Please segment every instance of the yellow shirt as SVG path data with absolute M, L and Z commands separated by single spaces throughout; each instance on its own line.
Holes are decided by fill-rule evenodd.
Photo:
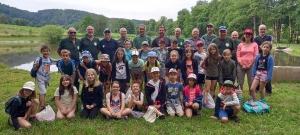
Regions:
M 150 61 L 146 61 L 143 67 L 146 72 L 150 74 L 151 72 L 151 68 L 155 66 L 155 63 L 151 64 L 149 63 L 147 67 L 147 63 Z M 160 68 L 161 67 L 159 61 L 156 60 L 157 64 L 157 67 Z

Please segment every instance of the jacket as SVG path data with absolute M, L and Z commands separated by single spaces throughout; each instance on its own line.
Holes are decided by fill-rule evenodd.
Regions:
M 231 90 L 230 94 L 225 94 L 225 90 L 224 87 L 222 87 L 220 92 L 217 97 L 216 102 L 214 116 L 218 117 L 219 113 L 219 111 L 224 105 L 225 103 L 228 107 L 230 106 L 234 106 L 239 105 L 239 100 L 236 94 L 234 89 Z
M 266 79 L 269 83 L 271 80 L 273 72 L 274 60 L 272 56 L 270 55 L 268 56 L 267 65 L 267 77 Z M 251 77 L 255 77 L 258 65 L 258 62 L 262 54 L 261 53 L 257 55 L 254 63 Z
M 126 82 L 128 82 L 129 84 L 130 80 L 130 71 L 127 59 L 126 61 L 124 61 L 125 66 L 126 70 Z M 117 62 L 113 61 L 112 66 L 112 76 L 111 74 L 112 81 L 115 81 L 116 79 L 116 63 Z
M 193 101 L 194 104 L 195 102 L 199 104 L 200 105 L 202 105 L 202 99 L 203 97 L 202 92 L 199 86 L 197 84 L 195 88 L 195 93 L 196 97 Z M 183 104 L 184 104 L 189 101 L 190 95 L 190 89 L 188 85 L 187 85 L 182 92 L 183 94 Z M 199 109 L 201 108 L 200 106 Z
M 156 100 L 159 100 L 161 105 L 164 105 L 166 101 L 166 97 L 165 82 L 161 81 L 159 81 L 159 87 L 158 94 Z M 154 102 L 151 98 L 152 93 L 155 91 L 155 87 L 151 84 L 148 82 L 145 86 L 145 92 L 147 103 L 147 105 L 154 105 L 155 101 Z
M 103 104 L 103 93 L 102 86 L 100 83 L 97 87 L 93 87 L 93 92 L 91 97 L 91 94 L 89 94 L 88 87 L 87 88 L 84 82 L 82 89 L 81 97 L 82 103 L 84 107 L 87 105 L 91 105 L 93 104 L 98 107 L 102 108 Z
M 26 106 L 26 103 L 31 100 L 29 98 L 23 99 L 25 98 L 21 98 L 21 102 L 22 100 L 21 104 L 18 103 L 20 103 L 18 99 L 16 97 L 13 101 L 11 108 L 11 117 L 15 130 L 17 130 L 21 127 L 20 126 L 18 123 L 18 119 L 16 118 L 20 117 L 24 117 L 26 112 L 27 111 L 29 107 Z
M 183 61 L 182 62 L 182 70 L 181 68 L 182 75 L 182 79 L 185 80 L 186 80 L 188 76 L 186 72 L 187 71 L 186 64 L 186 60 L 185 60 Z M 198 62 L 199 64 L 198 60 L 194 59 L 192 59 L 192 64 L 193 72 L 196 76 L 198 73 Z

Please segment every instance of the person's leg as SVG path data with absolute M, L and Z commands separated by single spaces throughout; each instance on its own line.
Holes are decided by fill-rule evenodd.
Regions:
M 67 119 L 71 119 L 75 117 L 75 113 L 76 109 L 75 107 L 71 112 L 69 112 L 66 116 Z
M 83 118 L 87 118 L 89 116 L 90 110 L 89 110 L 85 108 L 84 107 L 81 113 L 81 117 Z
M 199 106 L 200 107 L 198 103 L 193 103 L 192 106 L 192 110 L 195 111 L 199 110 Z
M 244 82 L 245 72 L 240 65 L 237 65 L 237 73 L 238 83 L 241 88 L 241 90 L 243 90 L 243 86 Z
M 222 123 L 226 123 L 228 120 L 228 115 L 225 110 L 221 109 L 219 111 L 219 118 Z
M 181 117 L 182 115 L 183 117 L 184 113 L 182 109 L 182 106 L 179 104 L 175 104 L 175 108 L 177 116 Z
M 19 126 L 22 128 L 30 128 L 31 126 L 31 124 L 23 117 L 19 117 L 17 118 Z
M 252 74 L 252 66 L 251 68 L 246 70 L 247 75 L 248 89 L 250 90 L 252 83 L 252 76 L 251 78 Z
M 211 84 L 211 80 L 208 79 L 208 76 L 206 80 L 205 79 L 206 88 L 204 92 L 204 98 L 203 98 L 205 105 L 207 101 L 208 94 L 210 91 Z
M 41 108 L 39 109 L 41 110 L 45 109 L 45 103 L 46 91 L 47 83 L 44 82 L 46 81 L 41 81 L 37 80 L 39 92 L 39 100 Z
M 100 110 L 100 108 L 99 107 L 95 107 L 93 108 L 92 108 L 88 117 L 88 118 L 92 119 L 96 118 Z
M 259 80 L 258 79 L 254 79 L 252 82 L 252 84 L 250 90 L 250 95 L 253 99 L 253 101 L 256 101 L 256 88 L 259 83 Z
M 29 117 L 34 116 L 36 115 L 39 104 L 39 100 L 35 99 L 33 101 L 32 99 L 32 104 L 28 110 L 26 110 L 30 112 L 29 116 L 30 115 L 31 116 Z
M 62 119 L 66 117 L 61 113 L 60 109 L 58 109 L 56 117 L 56 119 Z
M 130 114 L 132 110 L 128 108 L 126 108 L 122 111 L 121 115 L 124 116 L 126 116 Z
M 112 117 L 112 116 L 108 109 L 106 108 L 101 108 L 100 111 L 103 115 L 107 116 Z
M 260 85 L 259 90 L 261 99 L 264 99 L 265 98 L 265 94 L 264 89 L 267 83 L 263 81 L 260 81 L 259 83 Z
M 172 104 L 171 103 L 167 103 L 166 105 L 167 113 L 171 116 L 175 116 L 175 111 Z
M 192 108 L 190 107 L 186 107 L 185 109 L 185 113 L 187 118 L 191 118 L 192 116 Z
M 240 105 L 235 105 L 237 106 L 233 106 L 233 112 L 232 116 L 236 116 L 239 112 L 241 108 Z
M 266 91 L 266 94 L 269 95 L 272 93 L 272 88 L 271 81 L 267 83 L 265 87 Z
M 215 95 L 215 91 L 217 82 L 217 80 L 211 80 L 210 93 L 210 94 L 214 99 Z

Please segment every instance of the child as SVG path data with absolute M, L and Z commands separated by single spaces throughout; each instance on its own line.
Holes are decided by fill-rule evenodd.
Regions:
M 112 68 L 112 64 L 110 62 L 110 58 L 108 54 L 102 54 L 100 58 L 100 60 L 97 60 L 95 61 L 98 66 L 99 64 L 99 79 L 101 83 L 104 88 L 105 92 L 105 94 L 109 93 L 110 89 L 111 75 Z
M 197 74 L 198 72 L 198 61 L 196 59 L 192 59 L 194 58 L 193 54 L 194 55 L 193 49 L 190 47 L 189 47 L 185 49 L 184 54 L 183 60 L 182 63 L 182 71 L 181 69 L 182 74 L 182 78 L 184 81 L 184 85 L 187 85 L 187 79 L 188 75 L 192 73 Z
M 106 104 L 107 108 L 101 108 L 100 112 L 104 115 L 105 115 L 107 119 L 114 118 L 119 119 L 124 118 L 126 121 L 128 117 L 126 116 L 129 115 L 131 113 L 131 109 L 129 108 L 125 108 L 125 94 L 120 91 L 121 85 L 119 82 L 115 81 L 113 81 L 112 84 L 112 90 L 110 93 L 106 94 Z
M 199 86 L 201 90 L 203 90 L 203 86 L 205 82 L 205 72 L 203 68 L 201 66 L 202 63 L 206 57 L 206 53 L 204 49 L 204 43 L 202 41 L 198 41 L 196 44 L 197 52 L 194 53 L 194 60 L 195 58 L 198 62 L 198 71 L 196 75 L 197 75 L 197 83 Z
M 132 86 L 131 91 L 132 91 L 128 96 L 126 99 L 126 103 L 128 104 L 128 108 L 133 110 L 134 111 L 142 112 L 142 110 L 144 99 L 144 95 L 141 91 L 141 88 L 139 83 L 135 82 L 136 83 L 132 83 Z
M 129 87 L 130 79 L 130 72 L 128 64 L 128 62 L 125 58 L 125 56 L 124 49 L 120 48 L 118 48 L 115 54 L 113 63 L 112 64 L 112 81 L 118 81 L 121 85 L 121 92 L 126 93 Z
M 141 88 L 142 87 L 143 79 L 143 68 L 144 64 L 143 60 L 139 59 L 139 52 L 135 50 L 133 50 L 132 53 L 132 60 L 128 63 L 131 75 L 131 80 L 133 85 L 133 83 L 137 83 L 141 84 Z
M 43 45 L 40 50 L 42 57 L 37 58 L 35 61 L 33 68 L 34 71 L 37 71 L 36 81 L 38 86 L 39 92 L 39 101 L 41 106 L 40 107 L 40 111 L 44 110 L 45 108 L 45 100 L 47 91 L 47 87 L 49 84 L 50 79 L 51 81 L 50 70 L 50 65 L 52 65 L 52 62 L 55 61 L 55 60 L 49 57 L 50 51 L 50 47 L 45 45 Z
M 225 49 L 223 52 L 222 57 L 223 55 L 223 59 L 220 64 L 220 73 L 219 77 L 220 89 L 224 81 L 229 80 L 231 80 L 233 82 L 235 81 L 236 73 L 237 73 L 236 68 L 235 62 L 232 60 L 231 59 L 231 51 L 229 49 Z
M 140 59 L 142 59 L 145 63 L 148 59 L 148 53 L 150 49 L 149 48 L 149 43 L 147 41 L 143 41 L 142 44 L 142 49 L 140 49 L 138 50 L 140 55 L 140 57 L 139 55 Z
M 177 70 L 177 76 L 178 74 L 176 81 L 180 82 L 180 75 L 182 67 L 182 62 L 178 59 L 179 57 L 179 55 L 177 51 L 176 50 L 172 50 L 174 51 L 171 51 L 170 55 L 170 59 L 167 61 L 165 66 L 166 68 L 166 74 L 169 72 L 169 69 L 174 68 Z M 167 82 L 169 81 L 168 76 L 169 75 L 166 75 L 165 79 L 166 83 Z
M 146 72 L 145 78 L 145 82 L 147 82 L 152 79 L 152 76 L 150 70 L 151 72 L 152 67 L 156 67 L 160 68 L 160 66 L 161 68 L 160 63 L 157 59 L 157 54 L 155 52 L 151 51 L 148 53 L 148 59 L 145 63 L 144 66 L 145 74 Z
M 35 116 L 37 111 L 38 105 L 39 107 L 39 102 L 36 98 L 35 86 L 34 82 L 26 82 L 23 86 L 19 91 L 18 94 L 18 98 L 21 98 L 19 99 L 15 98 L 12 103 L 11 107 L 11 111 L 9 121 L 8 121 L 11 126 L 11 123 L 14 127 L 16 131 L 23 128 L 30 128 L 31 126 L 30 121 L 37 121 L 36 117 Z M 29 123 L 28 121 L 29 119 Z
M 252 75 L 253 82 L 252 83 L 250 91 L 254 102 L 255 100 L 256 102 L 256 91 L 255 93 L 256 88 L 258 85 L 259 83 L 259 90 L 261 98 L 262 99 L 264 99 L 265 95 L 264 91 L 263 93 L 266 84 L 271 81 L 273 71 L 274 61 L 273 57 L 270 54 L 270 52 L 272 48 L 272 43 L 268 41 L 264 41 L 261 46 L 262 50 L 262 53 L 258 54 L 256 57 L 253 68 Z
M 220 62 L 220 58 L 218 48 L 216 44 L 215 43 L 211 43 L 208 48 L 208 55 L 204 60 L 201 65 L 202 68 L 206 70 L 206 80 L 205 82 L 206 86 L 206 90 L 204 93 L 204 102 L 203 106 L 206 107 L 207 107 L 206 105 L 208 94 L 209 91 L 210 93 L 210 94 L 213 98 L 215 94 L 216 85 L 218 78 L 219 74 Z
M 172 45 L 169 47 L 168 48 L 168 53 L 167 58 L 168 60 L 171 56 L 170 52 L 171 53 L 173 51 L 177 51 L 178 55 L 178 57 L 181 61 L 182 56 L 181 58 L 182 54 L 183 51 L 185 49 L 183 48 L 178 47 L 178 42 L 176 38 L 175 37 L 172 41 Z M 168 73 L 167 71 L 166 73 Z
M 237 96 L 233 87 L 234 87 L 233 82 L 229 80 L 226 80 L 223 85 L 220 92 L 217 97 L 215 109 L 214 116 L 210 116 L 210 117 L 215 119 L 219 118 L 220 119 L 222 123 L 226 123 L 228 121 L 228 117 L 229 118 L 233 119 L 236 123 L 240 123 L 240 121 L 236 114 L 238 114 L 240 110 L 239 101 Z
M 195 74 L 191 73 L 187 78 L 187 86 L 185 86 L 185 87 L 182 93 L 183 93 L 183 104 L 185 108 L 185 112 L 187 117 L 190 118 L 194 115 L 199 115 L 202 113 L 198 110 L 201 110 L 202 100 L 202 96 L 203 98 L 202 92 L 198 85 L 197 86 L 196 80 L 197 78 Z
M 58 88 L 56 90 L 54 95 L 55 97 L 55 102 L 58 110 L 57 113 L 56 118 L 59 119 L 63 119 L 65 116 L 67 119 L 71 119 L 75 117 L 76 103 L 78 95 L 78 92 L 76 88 L 71 83 L 71 77 L 68 75 L 63 75 L 60 79 L 60 84 Z
M 82 52 L 82 59 L 79 65 L 78 64 L 78 68 L 77 72 L 80 80 L 84 81 L 86 80 L 85 75 L 87 69 L 92 68 L 96 70 L 96 64 L 91 55 L 90 52 L 85 50 L 85 51 Z
M 163 79 L 165 78 L 165 64 L 167 61 L 167 53 L 168 53 L 165 47 L 165 42 L 164 40 L 160 40 L 159 43 L 159 47 L 156 47 L 152 49 L 152 51 L 156 52 L 157 56 L 157 60 L 159 61 L 160 65 L 160 78 Z
M 98 114 L 100 109 L 103 105 L 102 100 L 103 96 L 103 92 L 102 87 L 98 79 L 96 71 L 93 69 L 88 69 L 86 72 L 86 80 L 82 88 L 81 98 L 83 106 L 83 109 L 81 113 L 81 117 L 86 118 L 94 119 Z
M 192 47 L 192 45 L 190 41 L 189 40 L 185 40 L 187 41 L 184 41 L 184 48 Z
M 176 81 L 177 77 L 177 70 L 173 68 L 172 67 L 169 71 L 169 79 L 170 81 L 166 83 L 165 89 L 167 93 L 166 92 L 167 98 L 166 106 L 167 112 L 170 116 L 175 116 L 176 113 L 179 116 L 183 116 L 184 113 L 182 107 L 182 101 L 183 97 L 182 92 L 183 88 L 182 84 Z
M 162 113 L 166 113 L 165 112 L 164 106 L 166 101 L 166 96 L 165 85 L 164 81 L 160 80 L 159 81 L 160 72 L 158 67 L 152 67 L 151 70 L 151 74 L 152 78 L 145 86 L 145 92 L 147 103 L 145 110 L 147 110 L 148 106 L 152 105 L 153 106 Z M 159 117 L 161 118 L 159 119 L 163 119 L 166 117 L 163 115 Z
M 61 75 L 67 74 L 67 75 L 71 76 L 72 82 L 73 85 L 74 83 L 76 72 L 76 68 L 74 63 L 70 58 L 70 51 L 65 49 L 64 49 L 62 50 L 61 51 L 61 57 L 62 59 L 57 62 L 58 71 L 62 74 Z
M 124 42 L 124 50 L 126 58 L 127 61 L 131 61 L 131 56 L 132 52 L 131 47 L 132 47 L 131 40 L 130 39 L 126 39 Z

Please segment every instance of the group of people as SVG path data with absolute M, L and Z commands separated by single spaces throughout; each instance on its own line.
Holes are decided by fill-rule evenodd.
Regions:
M 158 30 L 159 36 L 152 41 L 150 37 L 146 35 L 146 28 L 144 24 L 139 25 L 139 34 L 132 40 L 126 37 L 127 33 L 125 28 L 120 29 L 121 38 L 116 40 L 111 37 L 111 31 L 107 28 L 103 31 L 104 39 L 100 40 L 94 36 L 94 29 L 91 25 L 86 28 L 87 35 L 80 40 L 76 38 L 76 32 L 75 28 L 69 28 L 68 33 L 69 37 L 61 40 L 57 52 L 61 57 L 60 61 L 49 57 L 50 50 L 49 46 L 42 46 L 40 51 L 42 56 L 36 59 L 33 68 L 37 73 L 36 81 L 39 92 L 39 100 L 36 100 L 35 84 L 31 82 L 26 82 L 18 94 L 24 102 L 20 105 L 17 99 L 13 102 L 12 113 L 9 121 L 16 129 L 27 128 L 31 126 L 27 119 L 31 121 L 35 120 L 35 114 L 39 105 L 41 110 L 45 109 L 45 99 L 50 79 L 50 65 L 55 62 L 61 75 L 59 86 L 54 93 L 57 110 L 56 118 L 61 119 L 65 118 L 70 119 L 75 117 L 75 112 L 78 107 L 77 100 L 79 93 L 79 79 L 83 83 L 80 95 L 82 106 L 81 117 L 93 119 L 101 112 L 106 119 L 128 119 L 128 115 L 142 114 L 149 106 L 153 106 L 163 114 L 182 116 L 185 114 L 188 118 L 201 114 L 202 106 L 207 108 L 208 96 L 215 98 L 215 113 L 211 118 L 218 118 L 223 122 L 227 122 L 229 118 L 237 122 L 241 122 L 237 116 L 240 109 L 240 102 L 235 92 L 234 83 L 236 79 L 243 90 L 244 77 L 247 73 L 250 99 L 256 101 L 256 92 L 258 84 L 261 99 L 265 98 L 264 86 L 271 81 L 274 61 L 270 53 L 272 46 L 272 37 L 265 33 L 266 25 L 259 26 L 260 35 L 254 38 L 252 30 L 248 29 L 244 30 L 241 43 L 238 39 L 238 32 L 234 31 L 231 38 L 227 36 L 227 26 L 219 26 L 218 35 L 213 34 L 214 26 L 210 22 L 207 26 L 207 33 L 201 37 L 198 28 L 192 29 L 192 38 L 185 40 L 181 36 L 181 28 L 174 29 L 175 38 L 171 39 L 165 35 L 166 30 L 164 26 L 160 26 Z M 215 92 L 217 81 L 220 86 L 219 94 L 215 97 Z M 271 93 L 270 89 L 266 89 L 267 95 Z M 165 115 L 159 117 L 164 120 Z

